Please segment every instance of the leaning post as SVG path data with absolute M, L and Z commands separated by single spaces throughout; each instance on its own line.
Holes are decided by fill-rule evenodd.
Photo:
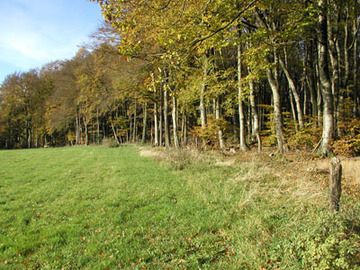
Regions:
M 332 159 L 331 157 L 330 168 L 330 194 L 329 198 L 330 206 L 330 211 L 333 212 L 338 212 L 340 208 L 341 185 L 342 171 L 342 166 L 339 158 L 333 157 Z

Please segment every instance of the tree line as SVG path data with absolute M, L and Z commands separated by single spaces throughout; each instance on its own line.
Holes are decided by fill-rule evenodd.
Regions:
M 236 145 L 244 151 L 252 147 L 276 146 L 280 154 L 291 148 L 317 151 L 325 157 L 332 150 L 356 154 L 360 153 L 359 88 L 359 0 L 321 0 L 184 0 L 118 1 L 98 0 L 107 23 L 93 35 L 94 43 L 91 48 L 82 48 L 72 60 L 49 63 L 39 70 L 9 75 L 2 84 L 0 92 L 0 148 L 38 147 L 48 145 L 100 144 L 104 138 L 110 138 L 118 144 L 129 142 L 151 143 L 156 146 L 177 147 L 192 144 L 201 147 L 225 148 Z

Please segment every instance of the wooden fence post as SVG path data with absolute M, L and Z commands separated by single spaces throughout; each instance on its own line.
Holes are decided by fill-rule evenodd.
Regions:
M 340 207 L 339 204 L 340 202 L 341 190 L 342 167 L 340 160 L 334 156 L 331 160 L 330 169 L 330 198 L 329 196 L 330 208 L 331 212 L 338 211 L 339 211 Z

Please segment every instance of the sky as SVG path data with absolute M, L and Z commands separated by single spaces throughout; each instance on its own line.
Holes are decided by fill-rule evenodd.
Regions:
M 102 24 L 101 9 L 97 3 L 84 0 L 0 0 L 0 84 L 4 80 L 7 75 L 17 72 L 26 72 L 34 68 L 40 68 L 50 61 L 71 59 L 76 53 L 80 46 L 89 40 L 89 35 L 93 33 Z

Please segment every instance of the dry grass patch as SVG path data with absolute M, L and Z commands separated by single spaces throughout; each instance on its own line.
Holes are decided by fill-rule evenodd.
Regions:
M 261 193 L 272 194 L 273 198 L 280 199 L 287 198 L 301 203 L 309 203 L 313 205 L 321 205 L 327 201 L 325 189 L 327 188 L 324 178 L 328 179 L 327 171 L 315 168 L 314 161 L 310 160 L 308 156 L 303 156 L 296 153 L 288 153 L 283 156 L 270 156 L 255 152 L 249 152 L 245 153 L 240 153 L 237 157 L 236 163 L 239 167 L 239 175 L 230 181 L 235 182 L 248 182 L 260 189 L 255 193 L 261 196 Z M 255 183 L 261 183 L 256 186 Z
M 229 159 L 225 160 L 217 160 L 215 164 L 217 166 L 230 166 L 234 165 L 236 160 L 234 159 Z
M 360 185 L 360 158 L 352 158 L 340 157 L 341 162 L 343 169 L 343 177 L 348 184 L 355 184 Z M 318 160 L 314 161 L 314 165 L 313 168 L 318 171 L 327 171 L 328 173 L 330 166 L 330 161 L 329 159 L 325 159 L 323 160 Z
M 155 147 L 147 146 L 138 147 L 139 154 L 144 157 L 152 157 L 159 162 L 160 162 L 172 169 L 177 170 L 183 170 L 202 161 L 206 160 L 207 152 L 202 152 L 196 149 L 188 148 L 181 148 L 177 149 L 173 148 Z
M 248 182 L 260 182 L 264 180 L 268 176 L 274 175 L 274 170 L 269 166 L 258 161 L 246 162 L 242 162 L 241 160 L 236 163 L 239 164 L 239 174 L 236 178 L 231 180 L 231 181 L 235 182 L 239 181 Z
M 145 157 L 157 157 L 161 155 L 162 151 L 162 149 L 161 148 L 157 148 L 153 147 L 143 146 L 144 147 L 139 147 L 139 152 L 140 156 Z
M 239 170 L 233 177 L 229 178 L 229 183 L 245 182 L 251 184 L 253 191 L 250 199 L 255 195 L 260 197 L 263 192 L 273 194 L 274 198 L 280 199 L 286 197 L 296 201 L 301 204 L 306 203 L 320 206 L 327 202 L 327 194 L 329 174 L 329 168 L 330 160 L 316 159 L 311 155 L 304 153 L 290 152 L 283 155 L 270 156 L 266 151 L 259 153 L 257 151 L 239 152 L 235 154 L 228 155 L 224 155 L 216 151 L 208 151 L 204 152 L 196 149 L 188 148 L 175 150 L 175 149 L 156 148 L 145 146 L 138 149 L 141 156 L 150 157 L 154 157 L 160 161 L 167 163 L 175 170 L 182 170 L 196 164 L 201 161 L 206 161 L 207 166 L 217 166 L 221 170 Z M 348 185 L 360 184 L 360 159 L 352 158 L 342 158 L 344 184 L 345 188 Z
M 306 174 L 301 177 L 297 177 L 287 182 L 287 186 L 289 191 L 294 199 L 299 202 L 305 202 L 310 203 L 314 205 L 322 205 L 327 202 L 327 196 L 325 191 L 324 193 L 324 186 L 318 181 L 314 180 L 315 176 L 310 174 Z

